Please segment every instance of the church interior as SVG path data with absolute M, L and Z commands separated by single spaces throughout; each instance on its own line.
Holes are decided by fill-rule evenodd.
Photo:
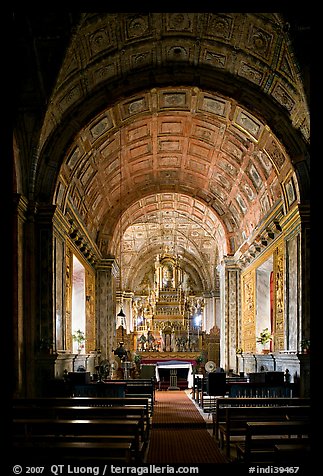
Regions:
M 120 391 L 132 384 L 152 380 L 155 400 L 183 391 L 199 407 L 194 393 L 207 397 L 224 394 L 211 391 L 212 373 L 245 388 L 254 381 L 269 383 L 261 374 L 293 390 L 289 397 L 310 398 L 310 190 L 309 161 L 310 134 L 308 41 L 310 25 L 306 14 L 278 13 L 39 13 L 13 12 L 13 24 L 15 39 L 15 85 L 13 137 L 12 243 L 13 249 L 12 400 L 121 396 Z M 266 396 L 272 397 L 268 383 Z

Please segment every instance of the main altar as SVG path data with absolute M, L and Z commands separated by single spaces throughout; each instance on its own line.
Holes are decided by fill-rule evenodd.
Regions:
M 149 286 L 147 294 L 135 297 L 133 301 L 134 333 L 136 351 L 141 352 L 180 353 L 185 352 L 200 352 L 202 341 L 201 328 L 204 303 L 202 297 L 192 294 L 189 284 L 189 275 L 181 268 L 179 257 L 167 251 L 161 255 L 157 255 L 155 260 L 154 285 L 151 290 Z
M 192 385 L 193 373 L 196 367 L 200 367 L 201 360 L 207 361 L 208 359 L 217 360 L 216 353 L 219 347 L 214 345 L 215 339 L 219 344 L 219 335 L 211 334 L 206 334 L 203 328 L 205 305 L 205 299 L 203 293 L 196 290 L 192 284 L 192 275 L 183 267 L 180 256 L 170 253 L 167 247 L 162 254 L 158 254 L 155 258 L 151 272 L 144 277 L 141 289 L 134 292 L 131 298 L 131 306 L 128 306 L 127 311 L 131 317 L 127 316 L 128 320 L 117 321 L 117 330 L 115 338 L 115 347 L 121 340 L 128 351 L 128 360 L 145 365 L 154 365 L 156 369 L 156 381 L 169 380 L 168 374 L 172 368 L 172 375 L 177 374 L 178 378 L 187 380 L 188 386 Z M 120 297 L 120 308 L 125 303 Z

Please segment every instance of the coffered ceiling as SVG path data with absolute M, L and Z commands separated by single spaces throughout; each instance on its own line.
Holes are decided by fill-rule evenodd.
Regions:
M 309 115 L 305 91 L 283 19 L 275 13 L 83 13 L 77 21 L 43 118 L 43 125 L 38 139 L 39 161 L 33 169 L 40 172 L 41 179 L 30 180 L 39 196 L 53 195 L 53 201 L 67 216 L 71 211 L 85 227 L 103 257 L 122 255 L 125 287 L 133 290 L 153 264 L 154 257 L 166 246 L 181 255 L 201 289 L 214 290 L 216 267 L 222 257 L 236 252 L 277 204 L 287 207 L 285 184 L 287 178 L 292 177 L 297 199 L 300 193 L 295 167 L 304 155 L 309 139 Z

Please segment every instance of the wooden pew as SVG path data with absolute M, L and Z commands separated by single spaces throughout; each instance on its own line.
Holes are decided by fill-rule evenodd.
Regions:
M 24 460 L 34 460 L 38 462 L 52 460 L 54 453 L 57 461 L 66 460 L 70 462 L 72 459 L 91 461 L 102 461 L 131 463 L 132 459 L 131 447 L 132 443 L 128 441 L 84 441 L 57 441 L 48 439 L 39 441 L 33 440 L 14 441 L 13 446 L 14 453 Z
M 83 414 L 83 418 L 86 416 L 93 417 L 95 412 L 97 417 L 100 417 L 113 414 L 113 418 L 126 418 L 126 414 L 133 417 L 140 415 L 141 420 L 142 443 L 140 447 L 140 453 L 136 458 L 140 458 L 148 444 L 151 425 L 150 406 L 149 399 L 145 397 L 86 397 L 47 397 L 43 398 L 21 398 L 13 400 L 13 416 L 39 416 L 52 418 L 56 413 L 56 418 L 59 414 L 59 408 L 61 407 L 66 416 L 69 412 L 73 419 L 75 419 L 70 412 L 78 412 L 70 407 L 86 407 L 87 411 L 87 415 Z M 92 434 L 91 438 L 95 438 Z M 142 418 L 145 418 L 143 423 Z M 133 442 L 133 448 L 135 447 Z
M 73 384 L 73 396 L 78 397 L 125 397 L 127 387 L 125 381 L 108 381 L 104 382 L 94 382 L 86 384 Z
M 51 406 L 75 406 L 79 405 L 84 406 L 107 407 L 116 406 L 136 406 L 145 408 L 146 422 L 149 427 L 151 411 L 149 397 L 134 397 L 126 396 L 124 397 L 53 397 L 31 398 L 18 398 L 13 400 L 13 407 L 24 406 L 40 406 L 44 407 Z
M 246 422 L 245 441 L 236 445 L 237 449 L 237 461 L 242 461 L 247 464 L 262 462 L 271 463 L 275 463 L 275 445 L 292 444 L 299 444 L 302 439 L 304 444 L 308 444 L 310 435 L 310 422 L 303 420 L 291 420 L 287 421 L 258 421 Z
M 309 441 L 306 441 L 306 438 L 298 439 L 294 438 L 287 441 L 284 445 L 281 441 L 274 445 L 274 463 L 280 466 L 283 465 L 294 465 L 297 463 L 304 463 L 309 461 L 311 450 L 311 446 Z
M 259 422 L 264 421 L 285 421 L 293 419 L 304 420 L 310 419 L 309 418 L 310 407 L 302 405 L 300 406 L 279 406 L 277 405 L 268 407 L 264 406 L 252 407 L 229 407 L 225 408 L 225 422 L 218 424 L 220 448 L 225 448 L 227 456 L 230 456 L 230 445 L 233 437 L 245 435 L 245 425 L 246 421 L 255 421 Z
M 225 391 L 216 395 L 209 395 L 207 391 L 207 378 L 203 377 L 201 384 L 201 388 L 199 391 L 199 403 L 204 412 L 212 413 L 215 411 L 216 401 L 217 398 L 283 398 L 298 398 L 298 385 L 293 383 L 284 383 L 280 385 L 257 382 L 249 382 L 244 378 L 227 378 L 226 381 Z
M 150 404 L 150 412 L 152 415 L 154 406 L 155 398 L 155 382 L 153 378 L 148 379 L 136 379 L 120 380 L 126 384 L 126 397 L 148 397 Z
M 70 406 L 27 406 L 20 405 L 13 408 L 13 418 L 25 418 L 27 414 L 29 418 L 38 418 L 73 419 L 96 419 L 100 418 L 111 419 L 117 419 L 124 418 L 128 420 L 140 418 L 141 424 L 141 436 L 146 446 L 147 445 L 150 431 L 150 419 L 147 420 L 146 410 L 144 406 L 116 406 L 80 406 L 82 405 Z
M 25 441 L 32 440 L 36 436 L 43 436 L 50 435 L 53 437 L 61 436 L 66 437 L 80 437 L 113 435 L 125 435 L 134 436 L 134 448 L 137 461 L 141 460 L 143 442 L 141 440 L 141 423 L 140 418 L 128 420 L 124 419 L 93 419 L 85 420 L 79 419 L 31 418 L 13 419 L 13 441 L 21 441 L 25 436 Z
M 219 425 L 225 423 L 226 419 L 226 408 L 231 407 L 240 407 L 244 408 L 249 407 L 256 407 L 287 406 L 310 406 L 311 401 L 310 398 L 292 397 L 270 397 L 266 398 L 246 397 L 215 397 L 215 407 L 212 413 L 213 435 L 219 441 Z

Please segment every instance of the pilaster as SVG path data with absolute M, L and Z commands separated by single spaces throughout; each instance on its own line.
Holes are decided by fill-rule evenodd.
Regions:
M 25 236 L 25 225 L 27 218 L 28 202 L 26 198 L 17 194 L 14 198 L 13 243 L 13 297 L 14 295 L 13 306 L 12 326 L 13 334 L 12 351 L 13 367 L 12 367 L 14 374 L 12 378 L 13 388 L 13 393 L 14 397 L 24 396 L 26 391 L 26 366 L 25 368 L 27 343 L 26 336 L 24 309 L 25 305 L 24 290 L 24 274 L 26 269 L 24 260 Z
M 35 235 L 36 277 L 36 285 L 32 293 L 36 292 L 37 310 L 34 319 L 34 344 L 33 348 L 35 353 L 35 385 L 31 392 L 37 396 L 45 395 L 47 382 L 55 378 L 55 367 L 56 351 L 55 334 L 56 330 L 55 302 L 55 292 L 54 247 L 54 234 L 53 219 L 56 207 L 52 205 L 39 205 L 35 217 Z
M 96 266 L 96 291 L 97 341 L 98 347 L 101 351 L 102 359 L 106 359 L 110 360 L 112 356 L 113 340 L 116 330 L 116 283 L 117 267 L 114 259 L 103 259 L 98 262 Z
M 241 272 L 239 267 L 233 258 L 225 257 L 218 269 L 220 273 L 221 318 L 220 349 L 220 366 L 227 371 L 230 369 L 236 369 L 237 364 L 236 359 L 236 350 L 239 344 L 240 326 L 240 276 Z

